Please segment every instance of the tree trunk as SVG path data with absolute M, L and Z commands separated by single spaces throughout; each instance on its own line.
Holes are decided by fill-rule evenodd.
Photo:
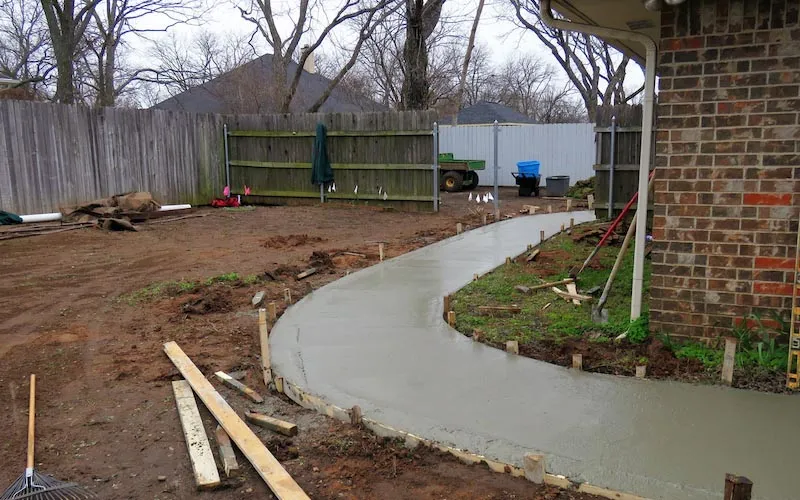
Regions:
M 479 0 L 479 1 L 469 38 L 464 60 L 461 71 L 458 90 L 457 89 L 456 102 L 456 112 L 453 118 L 453 124 L 458 125 L 458 113 L 462 107 L 463 95 L 465 90 L 466 82 L 471 56 L 474 48 L 476 35 L 485 0 Z
M 403 56 L 406 71 L 402 91 L 402 108 L 410 110 L 417 110 L 424 109 L 428 106 L 429 84 L 427 75 L 428 57 L 427 45 L 424 33 L 423 24 L 424 20 L 423 15 L 424 0 L 406 0 L 407 25 Z

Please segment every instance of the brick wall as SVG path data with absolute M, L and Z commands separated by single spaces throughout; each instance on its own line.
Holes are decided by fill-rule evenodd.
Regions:
M 656 158 L 653 270 L 650 303 L 652 329 L 680 336 L 716 336 L 723 334 L 748 313 L 776 309 L 788 315 L 791 304 L 791 270 L 794 265 L 797 224 L 800 202 L 800 28 L 799 22 L 800 0 L 688 0 L 685 4 L 662 11 Z

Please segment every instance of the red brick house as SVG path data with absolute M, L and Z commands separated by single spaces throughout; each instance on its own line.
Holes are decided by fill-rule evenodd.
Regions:
M 623 0 L 609 1 L 575 0 L 561 4 L 554 0 L 553 7 L 570 19 L 601 26 L 640 27 L 659 44 L 658 83 L 653 233 L 656 243 L 652 254 L 653 270 L 650 291 L 650 329 L 680 336 L 714 337 L 728 332 L 733 325 L 750 313 L 776 310 L 788 318 L 792 304 L 792 290 L 800 201 L 800 0 Z M 628 42 L 624 48 L 642 55 L 644 51 Z

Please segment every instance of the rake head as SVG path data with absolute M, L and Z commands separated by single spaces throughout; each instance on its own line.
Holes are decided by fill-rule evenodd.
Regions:
M 31 469 L 26 469 L 25 473 L 18 478 L 13 484 L 0 495 L 0 500 L 18 500 L 22 499 L 29 500 L 80 500 L 97 498 L 94 494 L 85 490 L 76 484 L 64 482 L 57 480 L 51 476 L 40 474 Z

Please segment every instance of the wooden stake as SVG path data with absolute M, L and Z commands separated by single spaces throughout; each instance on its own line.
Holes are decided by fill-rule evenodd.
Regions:
M 281 377 L 277 377 L 274 379 L 275 387 L 277 392 L 282 393 L 284 392 L 284 379 Z
M 512 261 L 511 257 L 506 257 L 505 262 L 506 265 L 508 265 L 512 263 Z
M 539 284 L 541 285 L 536 285 L 529 287 L 531 291 L 536 290 L 547 288 L 551 288 L 551 287 L 559 285 L 566 284 L 573 282 L 573 278 L 566 278 L 566 279 L 554 282 Z
M 360 406 L 354 405 L 350 411 L 351 424 L 355 426 L 360 426 L 362 423 L 362 414 Z
M 456 323 L 456 313 L 452 310 L 447 313 L 447 321 L 450 327 L 455 327 Z
M 593 208 L 595 199 L 594 195 L 590 194 L 587 197 L 588 207 L 591 211 Z
M 545 479 L 545 460 L 543 455 L 529 454 L 525 454 L 523 459 L 524 473 L 526 479 L 537 484 L 543 484 Z
M 571 212 L 572 200 L 571 198 L 567 198 L 566 203 L 566 210 Z
M 540 230 L 540 243 L 544 242 L 545 238 L 545 232 L 544 230 Z
M 479 277 L 479 273 L 478 275 L 477 273 L 473 275 L 473 281 L 478 281 Z
M 529 251 L 533 249 L 533 245 L 532 244 L 528 244 L 527 246 L 527 250 Z
M 262 403 L 263 399 L 257 392 L 238 381 L 226 373 L 218 370 L 215 375 L 218 379 L 226 385 L 240 392 L 256 403 Z
M 285 288 L 284 293 L 284 297 L 285 301 L 287 304 L 291 304 L 292 302 L 292 298 L 291 291 L 289 288 Z
M 246 419 L 250 422 L 275 432 L 289 436 L 296 436 L 298 433 L 297 425 L 259 413 L 251 411 L 247 411 L 245 414 Z
M 483 225 L 486 225 L 487 223 L 487 214 L 485 213 L 483 213 L 482 217 Z
M 572 359 L 572 368 L 580 370 L 582 370 L 582 354 L 573 354 Z
M 267 307 L 267 311 L 268 315 L 269 325 L 274 325 L 277 319 L 277 314 L 276 303 L 274 302 L 270 302 Z
M 461 234 L 463 231 L 463 227 L 462 223 L 458 222 L 456 226 L 456 230 L 457 234 Z
M 451 297 L 450 295 L 446 295 L 444 296 L 443 305 L 443 319 L 445 319 L 445 321 L 448 321 L 448 314 L 451 310 Z
M 261 366 L 265 385 L 267 388 L 272 380 L 270 349 L 269 345 L 267 321 L 266 322 L 267 313 L 266 309 L 262 308 L 259 311 L 258 325 L 259 327 L 259 336 L 261 351 Z
M 647 366 L 645 365 L 639 365 L 635 367 L 636 373 L 636 378 L 640 378 L 644 379 L 646 376 Z
M 735 355 L 737 347 L 737 339 L 732 337 L 725 337 L 725 346 L 721 379 L 727 385 L 732 385 L 733 375 L 735 360 Z
M 732 474 L 726 474 L 725 479 L 725 486 L 723 500 L 751 500 L 753 484 L 751 480 L 743 476 L 739 476 Z
M 478 309 L 481 314 L 493 313 L 498 312 L 507 312 L 512 314 L 516 314 L 521 312 L 521 308 L 516 305 L 511 305 L 507 306 L 479 306 Z
M 379 260 L 382 262 L 384 259 L 384 243 L 379 243 Z
M 565 228 L 565 224 L 562 223 L 560 229 L 561 232 L 564 232 Z
M 195 479 L 196 487 L 201 488 L 213 488 L 221 484 L 214 458 L 190 384 L 185 380 L 172 381 L 173 390 L 181 423 L 184 434 Z
M 506 351 L 509 353 L 515 354 L 519 354 L 519 348 L 518 341 L 512 340 L 506 342 Z
M 215 433 L 220 452 L 220 456 L 226 476 L 230 477 L 233 470 L 238 470 L 239 467 L 235 455 L 230 439 L 228 435 L 221 426 L 217 425 Z
M 570 223 L 569 225 L 570 229 L 573 229 L 574 225 L 574 218 L 570 218 Z
M 550 213 L 552 213 L 552 205 L 548 204 L 547 208 L 547 212 Z
M 482 339 L 483 335 L 483 334 L 482 330 L 478 329 L 473 330 L 472 339 L 474 341 L 479 341 Z

